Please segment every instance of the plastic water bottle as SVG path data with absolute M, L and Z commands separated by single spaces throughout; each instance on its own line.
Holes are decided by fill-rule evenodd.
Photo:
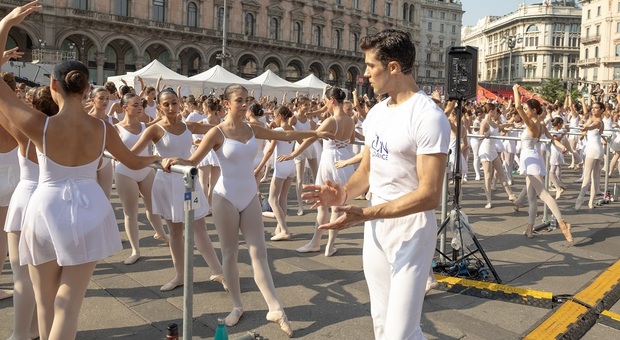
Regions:
M 550 228 L 552 229 L 556 229 L 558 225 L 557 222 L 557 220 L 555 216 L 552 216 L 552 218 L 550 222 Z
M 172 323 L 167 326 L 167 332 L 166 339 L 169 340 L 178 340 L 179 338 L 178 330 L 178 326 L 176 323 Z
M 225 319 L 223 318 L 218 318 L 218 325 L 216 329 L 214 340 L 229 340 L 228 335 L 225 323 Z

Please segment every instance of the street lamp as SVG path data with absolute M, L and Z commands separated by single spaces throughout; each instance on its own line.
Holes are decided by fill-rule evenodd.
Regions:
M 505 37 L 509 50 L 509 60 L 508 79 L 508 83 L 511 84 L 512 78 L 512 56 L 513 50 L 516 46 L 517 43 L 521 43 L 523 38 L 512 35 L 514 36 L 511 36 Z

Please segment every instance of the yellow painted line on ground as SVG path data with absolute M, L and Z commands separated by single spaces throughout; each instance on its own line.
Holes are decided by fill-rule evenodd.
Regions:
M 608 310 L 605 310 L 600 314 L 606 316 L 616 321 L 620 321 L 620 314 L 613 312 L 612 312 Z
M 608 293 L 617 285 L 620 279 L 620 261 L 617 261 L 616 263 L 602 273 L 587 287 L 574 295 L 574 299 L 590 306 L 594 306 L 602 300 L 605 296 Z
M 552 299 L 553 293 L 549 292 L 515 287 L 489 282 L 478 281 L 461 278 L 445 276 L 437 274 L 434 274 L 439 282 L 449 285 L 458 285 L 493 291 L 502 292 L 508 294 L 516 294 L 522 296 L 540 299 Z
M 531 332 L 522 339 L 540 340 L 541 339 L 555 339 L 559 336 L 567 332 L 571 326 L 579 321 L 581 317 L 588 312 L 588 308 L 572 301 L 567 301 L 554 313 Z

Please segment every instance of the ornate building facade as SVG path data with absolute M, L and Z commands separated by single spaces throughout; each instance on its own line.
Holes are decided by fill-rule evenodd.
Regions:
M 410 32 L 417 47 L 429 41 L 432 46 L 424 46 L 432 56 L 429 63 L 424 52 L 419 48 L 415 72 L 426 80 L 436 81 L 443 76 L 438 71 L 439 54 L 436 50 L 450 41 L 459 39 L 462 10 L 458 0 L 294 0 L 40 0 L 43 9 L 10 32 L 8 47 L 19 46 L 26 54 L 23 60 L 54 64 L 60 60 L 74 58 L 83 62 L 91 69 L 91 79 L 101 85 L 107 77 L 137 70 L 155 59 L 181 74 L 192 76 L 219 64 L 245 78 L 252 78 L 269 69 L 288 80 L 296 81 L 312 73 L 326 82 L 351 89 L 356 85 L 364 70 L 363 54 L 358 47 L 361 37 L 388 28 L 399 28 Z M 4 15 L 21 2 L 12 0 L 0 0 L 0 15 Z M 438 18 L 422 18 L 428 7 L 434 10 Z M 223 34 L 226 33 L 226 48 L 223 54 Z
M 579 0 L 583 7 L 582 14 L 582 34 L 581 39 L 582 45 L 580 55 L 579 65 L 583 79 L 592 82 L 598 82 L 602 84 L 608 84 L 614 81 L 620 80 L 620 1 L 584 0 Z
M 479 20 L 476 26 L 463 28 L 462 45 L 478 46 L 478 80 L 482 82 L 539 84 L 545 79 L 560 79 L 564 81 L 576 83 L 579 79 L 579 70 L 578 66 L 581 35 L 581 10 L 574 1 L 556 0 L 528 6 L 521 4 L 517 10 L 502 17 L 490 16 Z

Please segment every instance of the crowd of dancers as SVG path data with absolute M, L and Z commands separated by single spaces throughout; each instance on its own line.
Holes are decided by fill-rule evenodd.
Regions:
M 293 331 L 278 297 L 268 264 L 262 216 L 265 196 L 277 222 L 270 241 L 287 241 L 294 237 L 287 224 L 288 192 L 295 181 L 297 215 L 305 214 L 301 187 L 309 179 L 319 187 L 346 184 L 363 158 L 356 140 L 363 140 L 362 125 L 369 110 L 378 100 L 352 93 L 352 102 L 341 88 L 327 86 L 320 99 L 296 95 L 287 101 L 285 93 L 280 101 L 267 97 L 256 98 L 240 85 L 229 85 L 221 96 L 181 96 L 161 79 L 153 86 L 145 86 L 141 79 L 139 89 L 107 83 L 102 87 L 90 87 L 88 69 L 78 61 L 66 61 L 55 66 L 50 85 L 31 89 L 18 86 L 11 74 L 3 73 L 0 88 L 0 220 L 3 224 L 0 240 L 0 254 L 8 254 L 13 274 L 14 325 L 12 339 L 54 339 L 75 338 L 80 308 L 96 262 L 122 249 L 116 218 L 109 200 L 114 186 L 120 199 L 124 216 L 124 227 L 132 252 L 123 262 L 130 266 L 141 259 L 138 223 L 138 198 L 142 198 L 155 238 L 169 246 L 175 275 L 159 289 L 164 292 L 183 286 L 183 255 L 184 183 L 182 175 L 147 167 L 160 160 L 165 170 L 175 164 L 196 166 L 200 172 L 196 188 L 199 203 L 194 215 L 194 241 L 211 272 L 210 280 L 219 282 L 232 298 L 232 310 L 225 320 L 227 326 L 235 326 L 244 313 L 238 270 L 239 233 L 243 234 L 250 254 L 255 282 L 268 306 L 267 320 L 275 323 L 290 337 Z M 463 181 L 471 180 L 466 169 L 470 158 L 476 181 L 484 179 L 485 208 L 493 209 L 493 191 L 498 180 L 517 211 L 527 202 L 529 217 L 524 235 L 533 238 L 538 197 L 548 205 L 569 244 L 573 242 L 570 223 L 563 219 L 556 202 L 566 189 L 561 174 L 567 152 L 571 160 L 570 168 L 583 169 L 581 190 L 574 207 L 580 209 L 589 190 L 588 208 L 594 208 L 594 197 L 600 193 L 600 171 L 612 173 L 620 161 L 620 134 L 614 133 L 619 110 L 599 101 L 574 103 L 568 94 L 564 102 L 542 106 L 535 98 L 522 102 L 518 85 L 514 86 L 514 96 L 509 103 L 463 103 L 461 141 L 457 141 L 455 103 L 446 103 L 444 110 L 452 129 L 450 149 L 461 143 Z M 320 252 L 323 226 L 336 221 L 341 212 L 319 204 L 314 237 L 296 252 Z M 4 45 L 10 28 L 41 7 L 34 2 L 16 9 L 0 21 L 0 47 Z M 212 215 L 221 246 L 221 262 L 208 235 L 205 217 Z M 337 229 L 330 229 L 324 256 L 336 255 Z M 518 171 L 527 181 L 519 195 L 512 193 L 513 171 Z M 22 56 L 15 49 L 4 52 L 2 62 Z M 556 192 L 554 200 L 543 183 L 547 174 Z M 268 192 L 260 192 L 258 185 L 272 174 Z M 603 144 L 608 144 L 614 158 L 605 162 Z M 542 137 L 553 140 L 549 150 L 539 141 Z M 520 141 L 490 138 L 501 136 L 520 137 Z M 103 157 L 104 150 L 110 151 L 115 160 Z M 449 160 L 454 169 L 454 150 Z

